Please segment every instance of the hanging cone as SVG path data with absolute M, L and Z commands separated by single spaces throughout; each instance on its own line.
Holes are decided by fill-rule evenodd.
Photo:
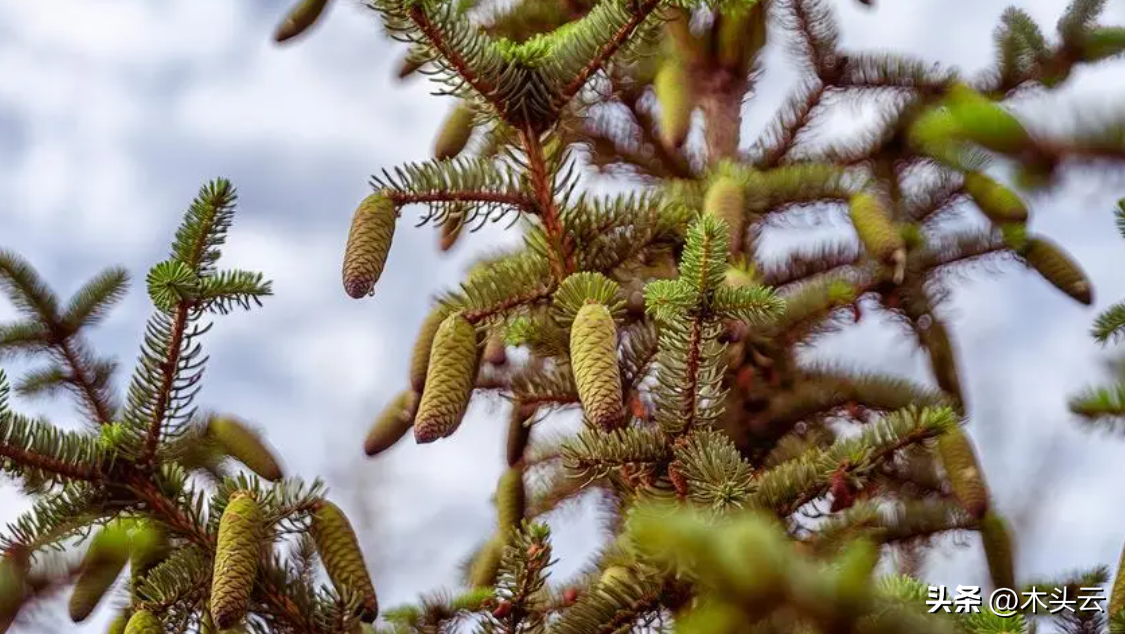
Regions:
M 281 43 L 289 40 L 305 32 L 316 23 L 323 13 L 329 0 L 302 0 L 297 6 L 293 8 L 276 30 L 274 36 L 276 42 Z
M 654 89 L 659 108 L 660 137 L 663 144 L 669 149 L 677 149 L 683 145 L 689 133 L 693 108 L 688 75 L 681 61 L 675 58 L 668 58 L 661 65 L 654 79 Z
M 980 519 L 979 528 L 992 582 L 996 589 L 1005 588 L 1016 591 L 1012 538 L 1007 523 L 995 510 L 991 510 Z
M 971 172 L 965 175 L 964 182 L 965 189 L 983 214 L 992 222 L 999 225 L 1011 223 L 1025 223 L 1028 218 L 1028 211 L 1026 205 L 1015 192 L 985 175 L 978 172 Z
M 972 444 L 962 429 L 958 427 L 949 430 L 938 438 L 938 447 L 940 458 L 949 478 L 953 493 L 963 508 L 973 517 L 982 518 L 990 508 L 989 493 Z
M 1002 106 L 964 84 L 955 84 L 950 90 L 945 103 L 949 113 L 956 122 L 960 135 L 987 149 L 1006 154 L 1016 154 L 1027 148 L 1032 140 L 1019 120 Z
M 164 630 L 163 626 L 159 619 L 149 611 L 142 610 L 134 613 L 129 619 L 124 630 L 125 634 L 163 634 Z
M 505 540 L 497 534 L 485 544 L 473 559 L 469 574 L 470 586 L 475 589 L 492 587 L 495 583 L 501 561 Z
M 603 430 L 615 429 L 623 422 L 622 388 L 616 348 L 617 344 L 616 326 L 608 309 L 602 304 L 591 303 L 583 306 L 578 312 L 571 327 L 570 342 L 571 363 L 580 400 L 587 417 Z
M 740 252 L 745 232 L 745 198 L 742 184 L 737 179 L 730 177 L 720 177 L 714 181 L 708 189 L 703 204 L 704 213 L 711 215 L 725 222 L 728 228 L 728 256 L 735 256 Z
M 376 594 L 353 528 L 344 513 L 333 503 L 321 499 L 312 517 L 311 533 L 326 571 L 334 586 L 338 591 L 347 590 L 362 598 L 361 620 L 368 623 L 374 622 L 378 615 L 378 604 Z
M 240 491 L 232 494 L 220 520 L 212 580 L 210 607 L 215 625 L 221 630 L 236 626 L 244 617 L 257 574 L 263 535 L 263 517 L 260 507 L 250 492 Z
M 530 436 L 530 427 L 526 424 L 536 411 L 535 406 L 514 402 L 512 406 L 509 422 L 509 427 L 506 446 L 506 457 L 508 466 L 515 466 L 523 459 Z
M 523 477 L 523 468 L 517 465 L 509 468 L 503 473 L 497 485 L 496 500 L 499 528 L 503 531 L 518 529 L 524 517 L 526 509 L 526 495 Z
M 1089 306 L 1093 301 L 1093 293 L 1092 286 L 1087 277 L 1080 267 L 1062 248 L 1042 237 L 1034 237 L 1028 239 L 1022 254 L 1027 263 L 1051 284 L 1079 303 Z
M 415 392 L 421 394 L 424 390 L 434 338 L 440 326 L 451 311 L 445 305 L 438 305 L 427 316 L 424 320 L 414 344 L 410 367 L 410 382 Z
M 463 104 L 459 104 L 450 114 L 444 122 L 434 145 L 434 155 L 437 160 L 443 160 L 453 158 L 460 154 L 466 146 L 473 129 L 474 112 Z
M 376 193 L 365 198 L 354 213 L 345 251 L 343 266 L 343 283 L 345 290 L 350 297 L 358 299 L 371 294 L 383 271 L 392 243 L 397 215 L 393 201 L 383 193 Z
M 226 454 L 236 459 L 263 479 L 273 482 L 280 480 L 283 476 L 281 469 L 271 452 L 259 435 L 239 420 L 228 416 L 215 416 L 210 419 L 208 425 L 208 435 L 213 438 Z
M 111 526 L 101 530 L 93 539 L 81 565 L 81 571 L 74 587 L 69 603 L 69 612 L 71 620 L 76 623 L 81 623 L 92 613 L 119 576 L 129 558 L 129 542 L 127 533 L 119 526 Z
M 380 413 L 365 439 L 364 448 L 366 455 L 375 456 L 387 450 L 400 440 L 412 427 L 414 414 L 418 399 L 417 394 L 411 390 L 406 390 L 399 393 Z
M 931 318 L 930 326 L 925 330 L 919 333 L 921 342 L 927 350 L 931 365 L 931 369 L 940 388 L 959 402 L 964 402 L 958 374 L 956 358 L 950 337 L 945 324 L 936 318 Z
M 416 442 L 422 445 L 451 435 L 459 426 L 469 403 L 478 372 L 479 354 L 475 329 L 460 313 L 454 313 L 443 321 L 434 338 L 424 389 L 415 419 L 414 429 Z
M 896 228 L 882 202 L 873 194 L 862 192 L 852 196 L 849 203 L 849 215 L 860 240 L 865 248 L 872 257 L 882 262 L 888 263 L 898 258 L 905 250 L 905 244 L 900 233 Z

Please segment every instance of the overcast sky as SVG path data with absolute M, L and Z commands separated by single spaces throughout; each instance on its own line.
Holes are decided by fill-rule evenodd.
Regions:
M 322 477 L 365 532 L 363 543 L 384 606 L 394 605 L 444 584 L 467 551 L 487 536 L 493 519 L 489 499 L 502 465 L 503 411 L 478 403 L 454 438 L 423 447 L 405 443 L 377 461 L 363 458 L 361 445 L 368 423 L 388 398 L 404 386 L 409 349 L 432 294 L 451 283 L 473 253 L 514 237 L 491 232 L 468 236 L 450 257 L 437 252 L 434 231 L 403 221 L 375 297 L 359 302 L 347 298 L 340 287 L 339 264 L 354 204 L 368 193 L 367 177 L 381 168 L 428 158 L 434 132 L 450 106 L 423 81 L 397 82 L 392 71 L 404 49 L 383 37 L 375 15 L 341 0 L 312 35 L 295 46 L 276 48 L 268 37 L 286 7 L 281 2 L 118 0 L 0 1 L 0 246 L 19 250 L 65 295 L 100 267 L 124 264 L 141 281 L 149 266 L 163 258 L 182 211 L 203 181 L 220 175 L 234 180 L 242 203 L 223 259 L 227 266 L 257 269 L 273 280 L 276 293 L 261 310 L 222 319 L 206 340 L 211 359 L 199 405 L 239 414 L 264 428 L 291 475 Z M 1098 376 L 1100 352 L 1086 334 L 1095 311 L 1077 306 L 1034 275 L 1009 268 L 1002 274 L 958 286 L 951 316 L 973 417 L 972 426 L 1000 508 L 1020 517 L 1029 495 L 1041 511 L 1020 537 L 1020 577 L 1116 562 L 1125 534 L 1125 507 L 1118 503 L 1125 444 L 1079 433 L 1065 410 L 1066 397 Z M 931 0 L 876 0 L 877 11 L 838 1 L 848 49 L 906 51 L 975 71 L 992 61 L 991 36 L 1002 5 Z M 1094 280 L 1099 308 L 1125 295 L 1125 245 L 1113 231 L 1112 205 L 1125 191 L 1125 178 L 1074 173 L 1062 188 L 1033 200 L 1033 226 L 1072 251 Z M 924 360 L 875 320 L 833 340 L 830 352 L 867 368 L 923 374 Z M 102 352 L 119 356 L 128 377 L 149 309 L 140 284 L 93 338 Z M 1125 73 L 1119 65 L 1076 73 L 1057 105 L 1104 108 L 1125 96 Z M 793 71 L 774 62 L 746 111 L 747 139 L 768 119 L 791 85 Z M 559 578 L 574 570 L 596 536 L 590 524 L 573 515 L 558 524 Z M 981 585 L 986 578 L 975 544 L 929 568 L 936 583 Z M 1018 3 L 1050 30 L 1065 4 L 1063 0 L 1025 0 Z M 68 408 L 49 403 L 18 401 L 24 412 L 46 414 L 63 427 L 76 424 Z M 9 488 L 0 488 L 0 521 L 9 521 L 27 504 Z M 1125 5 L 1112 1 L 1103 22 L 1125 24 Z M 103 606 L 85 631 L 98 631 L 111 610 Z M 1041 122 L 1057 119 L 1058 109 L 1038 107 Z M 0 303 L 0 319 L 13 316 L 9 306 Z M 781 62 L 780 52 L 771 46 L 769 61 Z M 1062 466 L 1044 471 L 1045 458 Z

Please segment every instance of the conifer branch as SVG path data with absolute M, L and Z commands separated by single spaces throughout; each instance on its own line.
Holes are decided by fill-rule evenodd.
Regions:
M 570 249 L 570 242 L 562 227 L 554 198 L 554 193 L 544 156 L 543 149 L 537 133 L 529 128 L 520 131 L 520 139 L 527 159 L 530 183 L 533 195 L 538 207 L 538 213 L 548 240 L 551 267 L 557 283 L 561 283 L 574 269 L 573 255 Z
M 631 16 L 608 40 L 601 44 L 595 55 L 576 75 L 571 81 L 564 86 L 560 92 L 560 102 L 566 103 L 575 96 L 590 79 L 626 42 L 635 31 L 653 12 L 660 4 L 660 0 L 641 0 L 632 6 Z M 589 19 L 589 14 L 583 19 Z

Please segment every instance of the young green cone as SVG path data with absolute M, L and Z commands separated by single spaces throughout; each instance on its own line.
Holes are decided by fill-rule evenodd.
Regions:
M 873 258 L 883 262 L 890 262 L 897 258 L 905 249 L 905 243 L 900 233 L 896 228 L 882 202 L 874 194 L 862 192 L 852 196 L 849 203 L 849 215 L 860 240 L 864 247 Z
M 1002 106 L 964 84 L 956 84 L 950 90 L 945 104 L 949 113 L 956 122 L 959 134 L 987 149 L 1006 154 L 1017 153 L 1026 148 L 1030 141 L 1030 137 L 1019 120 Z
M 505 540 L 499 535 L 495 535 L 475 554 L 469 572 L 469 580 L 471 588 L 485 588 L 492 587 L 495 583 L 502 557 Z
M 164 630 L 162 624 L 158 618 L 149 611 L 141 610 L 134 613 L 129 619 L 124 630 L 125 634 L 163 634 Z
M 450 114 L 444 123 L 435 141 L 434 148 L 434 154 L 437 161 L 456 157 L 465 148 L 473 130 L 474 112 L 463 104 L 459 104 Z
M 536 410 L 535 406 L 514 401 L 510 415 L 506 447 L 506 457 L 508 466 L 515 466 L 523 459 L 530 436 L 530 428 L 526 423 L 534 415 Z
M 479 359 L 476 333 L 474 327 L 459 312 L 451 315 L 444 320 L 435 334 L 424 389 L 415 419 L 414 429 L 416 442 L 423 444 L 451 435 L 459 426 L 466 410 L 476 381 Z
M 241 491 L 232 494 L 220 520 L 213 572 L 210 609 L 215 624 L 220 630 L 231 627 L 243 620 L 258 570 L 259 558 L 263 535 L 263 514 L 252 493 Z
M 23 605 L 27 592 L 27 559 L 23 555 L 11 552 L 0 559 L 0 633 L 5 632 L 14 620 Z
M 1125 549 L 1123 549 L 1119 560 L 1119 564 L 1109 599 L 1107 612 L 1111 616 L 1117 614 L 1125 609 Z
M 989 493 L 972 444 L 962 429 L 958 427 L 949 430 L 938 438 L 938 449 L 940 458 L 949 478 L 953 493 L 963 508 L 973 517 L 982 518 L 990 508 Z
M 280 480 L 283 476 L 281 469 L 270 450 L 260 436 L 241 421 L 229 416 L 213 416 L 208 423 L 208 435 L 213 438 L 226 454 L 236 459 L 263 479 L 273 482 Z
M 1028 239 L 1022 254 L 1028 265 L 1037 271 L 1044 279 L 1079 303 L 1089 306 L 1093 301 L 1092 285 L 1080 267 L 1061 247 L 1042 237 L 1033 237 Z
M 622 402 L 622 387 L 617 354 L 617 335 L 615 323 L 607 307 L 596 303 L 587 303 L 579 310 L 571 327 L 570 340 L 571 363 L 581 403 L 587 417 L 605 431 L 618 427 L 624 418 Z
M 920 333 L 920 340 L 927 350 L 933 374 L 940 388 L 958 401 L 963 401 L 956 360 L 948 331 L 944 323 L 936 319 L 932 319 L 928 328 Z
M 982 213 L 992 222 L 999 225 L 1026 222 L 1028 218 L 1028 211 L 1025 204 L 1015 192 L 985 175 L 979 172 L 970 172 L 965 175 L 964 183 L 965 189 Z
M 104 529 L 94 537 L 83 559 L 79 576 L 75 584 L 69 603 L 69 612 L 71 620 L 77 623 L 84 621 L 94 610 L 121 573 L 129 558 L 129 542 L 127 533 L 119 526 L 114 525 Z
M 523 477 L 524 471 L 522 467 L 517 465 L 509 468 L 504 472 L 498 482 L 496 494 L 496 502 L 498 513 L 498 521 L 501 532 L 519 528 L 526 510 L 526 495 Z
M 410 366 L 410 382 L 415 392 L 421 394 L 424 390 L 434 338 L 439 328 L 451 311 L 445 306 L 437 305 L 424 320 L 414 344 Z
M 354 531 L 344 513 L 334 504 L 322 499 L 313 513 L 311 525 L 311 533 L 319 554 L 330 579 L 338 591 L 346 589 L 362 598 L 362 610 L 359 617 L 365 622 L 374 622 L 378 615 L 378 604 L 376 594 Z
M 387 450 L 400 440 L 413 425 L 413 420 L 418 398 L 417 394 L 412 390 L 404 390 L 397 395 L 384 409 L 379 415 L 370 430 L 365 440 L 364 447 L 366 455 L 375 456 Z
M 323 13 L 329 0 L 301 0 L 297 6 L 293 8 L 276 30 L 274 36 L 275 41 L 280 43 L 286 41 L 303 33 L 316 23 Z
M 654 79 L 654 90 L 659 106 L 659 132 L 662 143 L 668 148 L 675 149 L 683 145 L 689 133 L 693 107 L 688 74 L 681 61 L 676 58 L 668 58 L 661 65 Z
M 145 574 L 153 567 L 159 564 L 167 557 L 171 550 L 167 535 L 162 528 L 152 522 L 147 521 L 135 531 L 131 539 L 131 569 L 132 585 L 135 591 Z
M 1016 589 L 1015 582 L 1013 548 L 1012 538 L 1007 523 L 1004 518 L 991 509 L 980 519 L 979 528 L 992 582 L 995 588 L 1006 588 L 1012 590 Z
M 735 256 L 740 251 L 745 231 L 744 212 L 744 202 L 745 198 L 742 184 L 735 178 L 724 176 L 716 179 L 707 190 L 703 206 L 704 212 L 726 222 L 729 230 L 728 256 Z
M 355 211 L 347 240 L 343 265 L 343 283 L 345 290 L 350 297 L 358 299 L 371 294 L 383 271 L 393 238 L 397 215 L 393 201 L 383 193 L 377 192 L 364 199 Z

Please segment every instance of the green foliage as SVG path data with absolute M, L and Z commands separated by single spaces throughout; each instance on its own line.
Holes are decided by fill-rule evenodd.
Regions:
M 894 548 L 924 558 L 927 539 L 947 533 L 978 532 L 995 586 L 1023 586 L 1010 529 L 991 506 L 964 425 L 973 423 L 962 396 L 956 333 L 942 317 L 952 274 L 980 261 L 1022 261 L 1081 304 L 1093 303 L 1092 285 L 1071 256 L 1026 228 L 1035 204 L 1017 190 L 1052 187 L 1069 159 L 1125 162 L 1125 119 L 1074 117 L 1081 125 L 1051 136 L 1032 130 L 1006 105 L 1013 94 L 1052 89 L 1082 65 L 1113 58 L 1125 48 L 1121 28 L 1097 23 L 1103 0 L 1074 0 L 1050 37 L 1022 9 L 1007 8 L 996 31 L 996 66 L 979 79 L 905 56 L 844 49 L 828 0 L 519 0 L 503 7 L 473 0 L 368 0 L 392 37 L 408 46 L 400 77 L 424 71 L 458 110 L 430 161 L 381 170 L 355 218 L 344 260 L 344 290 L 356 300 L 369 296 L 383 273 L 394 232 L 407 207 L 423 205 L 419 223 L 440 226 L 444 248 L 490 221 L 520 223 L 523 244 L 479 258 L 459 285 L 438 298 L 416 341 L 407 389 L 396 394 L 364 445 L 376 457 L 413 429 L 416 444 L 454 435 L 474 395 L 487 390 L 511 401 L 505 472 L 496 490 L 497 526 L 468 564 L 463 585 L 382 613 L 351 524 L 317 483 L 288 480 L 256 434 L 197 412 L 194 402 L 205 360 L 200 340 L 213 318 L 260 303 L 272 290 L 258 273 L 217 268 L 237 198 L 225 179 L 204 186 L 183 218 L 168 258 L 152 267 L 145 281 L 154 312 L 123 404 L 111 392 L 114 363 L 93 354 L 84 336 L 123 295 L 129 277 L 119 268 L 100 272 L 64 303 L 20 256 L 0 250 L 0 286 L 19 318 L 0 327 L 0 358 L 44 360 L 14 384 L 21 398 L 69 391 L 90 429 L 69 431 L 15 412 L 0 374 L 0 469 L 36 496 L 34 508 L 8 527 L 0 544 L 0 630 L 51 590 L 72 583 L 77 570 L 64 554 L 107 526 L 130 526 L 134 552 L 125 631 L 214 631 L 215 625 L 278 634 L 429 633 L 469 628 L 481 634 L 912 632 L 1030 632 L 1037 615 L 926 614 L 922 581 L 879 567 Z M 926 351 L 937 388 L 804 354 L 822 339 L 876 311 Z M 550 534 L 542 517 L 591 492 L 612 538 L 574 578 L 553 584 Z M 759 75 L 759 52 L 766 41 L 784 40 L 805 77 L 763 133 L 742 149 L 741 110 Z M 858 240 L 831 240 L 768 258 L 759 238 L 795 215 L 830 216 L 847 219 Z M 877 96 L 879 130 L 847 143 L 826 142 L 815 128 L 837 97 Z M 582 163 L 636 176 L 650 186 L 611 196 L 579 191 Z M 1094 422 L 1125 418 L 1125 387 L 1117 385 L 1074 399 L 1073 410 Z M 329 3 L 303 0 L 284 19 L 274 38 L 287 41 L 311 29 Z M 548 415 L 575 408 L 583 413 L 583 430 L 554 439 L 534 429 Z M 1118 631 L 1124 612 L 1108 618 L 1054 617 L 1067 632 Z M 1113 305 L 1094 325 L 1099 342 L 1114 341 L 1125 326 L 1125 308 Z M 978 230 L 946 221 L 970 199 L 989 223 Z M 1011 186 L 984 174 L 999 162 L 1013 169 Z M 1096 572 L 1064 583 L 1103 584 Z M 231 473 L 232 457 L 258 476 Z M 146 529 L 160 537 L 140 556 Z M 317 564 L 333 583 L 314 585 Z M 1116 219 L 1125 236 L 1124 200 Z

